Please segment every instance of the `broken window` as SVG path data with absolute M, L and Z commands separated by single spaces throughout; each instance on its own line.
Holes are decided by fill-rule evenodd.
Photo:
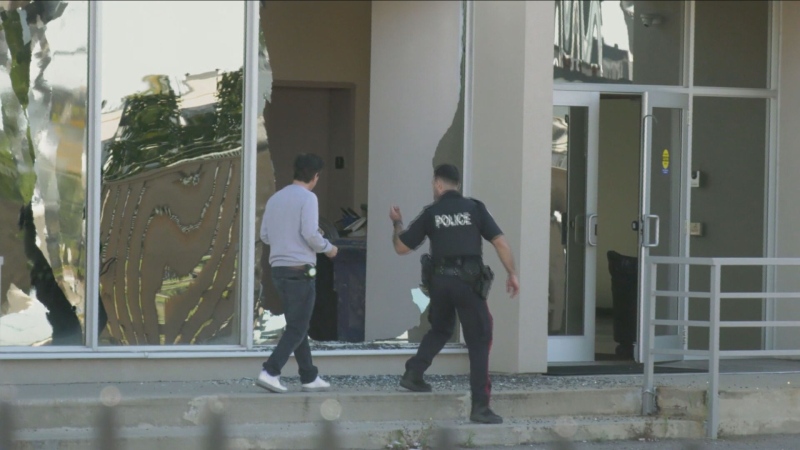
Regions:
M 408 223 L 432 197 L 430 184 L 435 165 L 447 162 L 462 168 L 464 147 L 465 4 L 458 2 L 316 2 L 264 1 L 261 8 L 262 56 L 259 98 L 265 97 L 258 130 L 258 176 L 256 202 L 257 230 L 269 196 L 293 181 L 292 161 L 298 152 L 315 152 L 324 158 L 326 166 L 315 189 L 320 205 L 320 229 L 341 249 L 333 262 L 321 254 L 318 259 L 317 300 L 309 332 L 314 348 L 384 348 L 419 341 L 428 329 L 427 312 L 428 299 L 420 290 L 419 255 L 398 257 L 383 235 L 392 232 L 386 217 L 390 203 L 405 198 L 396 195 L 410 189 L 420 194 L 403 208 Z M 256 242 L 254 342 L 258 345 L 276 343 L 285 325 L 281 303 L 271 281 L 268 246 Z M 370 230 L 367 225 L 368 199 L 379 218 Z M 409 171 L 393 162 L 397 158 L 415 166 Z M 377 117 L 373 108 L 392 113 Z M 367 263 L 377 254 L 380 264 Z
M 100 344 L 111 345 L 238 344 L 239 302 L 237 271 L 239 250 L 242 141 L 244 3 L 223 1 L 175 2 L 104 2 L 102 36 L 102 143 L 103 157 L 101 206 Z
M 18 1 L 0 3 L 0 114 L 0 254 L 2 258 L 0 294 L 0 345 L 38 346 L 43 345 L 82 345 L 84 341 L 86 257 L 85 251 L 86 157 L 88 1 Z

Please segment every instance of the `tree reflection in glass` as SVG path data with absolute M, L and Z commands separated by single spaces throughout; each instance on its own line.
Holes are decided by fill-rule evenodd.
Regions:
M 237 261 L 239 252 L 244 26 L 244 2 L 195 2 L 190 9 L 182 2 L 140 2 L 109 2 L 104 4 L 102 71 L 103 87 L 102 135 L 104 155 L 102 192 L 101 245 L 103 268 L 101 275 L 100 342 L 106 344 L 136 345 L 237 343 L 238 319 Z M 148 33 L 141 33 L 142 23 L 147 23 Z
M 14 1 L 0 3 L 0 137 L 0 256 L 4 257 L 0 290 L 0 345 L 81 345 L 83 340 L 85 261 L 85 143 L 87 87 L 88 1 Z

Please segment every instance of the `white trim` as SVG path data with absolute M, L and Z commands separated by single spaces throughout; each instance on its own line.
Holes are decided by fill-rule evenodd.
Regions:
M 780 149 L 779 119 L 780 109 L 780 96 L 776 95 L 774 99 L 768 102 L 767 127 L 768 131 L 767 135 L 766 188 L 766 204 L 764 231 L 765 232 L 764 255 L 768 257 L 778 257 L 778 198 L 780 194 L 778 188 Z M 782 22 L 781 16 L 782 3 L 772 1 L 770 5 L 771 10 L 770 34 L 769 87 L 779 94 L 780 90 L 780 63 Z M 766 292 L 775 292 L 777 284 L 777 272 L 774 267 L 768 266 L 765 273 L 764 286 Z M 777 329 L 767 328 L 763 330 L 763 348 L 769 350 L 775 349 Z M 767 299 L 763 306 L 763 317 L 768 321 L 776 320 L 776 308 L 774 299 Z
M 683 63 L 683 72 L 684 76 L 682 81 L 684 86 L 691 88 L 693 86 L 694 66 L 695 27 L 695 1 L 684 2 L 684 27 L 683 34 L 684 38 Z
M 768 88 L 778 92 L 780 79 L 779 75 L 780 63 L 782 24 L 781 12 L 782 13 L 782 1 L 770 1 L 770 30 L 769 45 L 770 53 L 768 62 L 770 71 L 768 79 Z
M 465 67 L 463 84 L 464 96 L 464 105 L 463 118 L 464 122 L 462 155 L 463 159 L 462 168 L 462 195 L 471 197 L 472 187 L 473 153 L 472 141 L 473 121 L 473 73 L 474 9 L 472 1 L 462 0 L 462 18 L 464 38 L 464 67 Z M 465 340 L 462 326 L 458 325 L 458 342 L 464 344 Z
M 547 341 L 548 363 L 557 362 L 579 362 L 594 361 L 596 332 L 596 287 L 597 265 L 597 247 L 586 244 L 590 230 L 586 227 L 587 234 L 583 241 L 585 250 L 583 296 L 584 305 L 583 328 L 583 335 L 549 335 Z M 553 106 L 574 107 L 587 107 L 588 130 L 586 156 L 586 199 L 585 210 L 580 214 L 584 219 L 597 213 L 599 146 L 600 104 L 600 91 L 584 92 L 572 92 L 553 89 Z
M 87 253 L 86 282 L 84 303 L 85 307 L 84 325 L 86 342 L 89 347 L 95 351 L 98 347 L 98 321 L 99 289 L 99 273 L 101 261 L 100 248 L 101 233 L 100 224 L 102 209 L 100 198 L 102 190 L 102 145 L 101 141 L 102 73 L 100 59 L 102 39 L 100 39 L 102 28 L 102 2 L 89 2 L 88 64 L 87 73 L 88 94 L 87 105 L 87 139 L 86 144 L 87 164 L 86 217 Z
M 469 1 L 465 1 L 461 4 L 464 5 L 463 9 L 465 28 L 465 46 L 464 53 L 465 63 L 464 90 L 464 126 L 463 145 L 462 192 L 464 196 L 471 196 L 472 186 L 473 154 L 472 140 L 473 124 L 473 71 L 474 11 L 473 2 Z
M 693 155 L 694 99 L 696 91 L 694 84 L 695 65 L 696 29 L 696 1 L 692 0 L 689 4 L 688 13 L 689 29 L 685 31 L 685 36 L 688 36 L 688 53 L 689 63 L 687 83 L 688 87 L 688 108 L 685 119 L 687 121 L 686 128 L 687 132 L 686 145 L 682 167 L 684 182 L 682 197 L 683 200 L 680 223 L 685 226 L 682 232 L 683 255 L 691 256 L 691 240 L 687 232 L 691 219 L 691 209 L 692 199 L 691 178 Z M 678 330 L 682 340 L 680 348 L 688 350 L 690 327 L 685 326 Z M 689 309 L 688 299 L 682 299 L 679 308 L 679 320 L 689 320 Z M 687 290 L 690 277 L 690 267 L 678 268 L 683 286 Z
M 259 6 L 260 2 L 248 1 L 245 4 L 245 36 L 243 73 L 244 77 L 244 94 L 242 151 L 240 213 L 241 228 L 238 277 L 240 289 L 239 301 L 240 333 L 240 342 L 248 349 L 253 349 L 254 339 L 252 329 L 254 321 L 254 285 L 255 249 L 253 239 L 256 234 L 255 227 L 255 190 L 257 177 L 256 164 L 258 97 Z
M 229 350 L 207 351 L 163 351 L 109 352 L 95 352 L 88 349 L 84 351 L 76 351 L 9 353 L 0 353 L 0 361 L 19 360 L 83 359 L 87 360 L 110 359 L 159 359 L 224 358 L 251 358 L 263 360 L 265 356 L 264 348 L 256 348 L 252 350 L 245 350 L 239 347 Z M 389 350 L 312 350 L 312 356 L 320 357 L 367 356 L 412 355 L 416 354 L 416 349 L 393 349 Z M 467 354 L 468 350 L 464 348 L 445 348 L 439 354 Z
M 576 91 L 601 92 L 605 94 L 622 93 L 629 93 L 640 94 L 645 92 L 660 93 L 685 94 L 693 93 L 698 96 L 744 98 L 773 98 L 777 97 L 777 91 L 768 89 L 742 88 L 714 87 L 692 86 L 694 87 L 672 86 L 648 85 L 632 85 L 585 83 L 575 83 L 571 84 L 561 83 L 555 83 L 553 91 Z

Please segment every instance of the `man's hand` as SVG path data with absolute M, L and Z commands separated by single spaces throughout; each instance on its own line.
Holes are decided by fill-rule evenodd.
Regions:
M 519 283 L 518 279 L 516 275 L 512 273 L 508 275 L 507 281 L 506 285 L 507 291 L 510 294 L 511 298 L 515 298 L 518 294 L 519 290 Z
M 393 205 L 390 210 L 390 212 L 389 216 L 393 223 L 396 222 L 402 222 L 402 214 L 398 206 Z
M 338 253 L 338 246 L 337 248 L 334 244 L 331 249 L 327 252 L 325 254 L 328 258 L 333 259 Z
M 392 239 L 393 245 L 397 254 L 403 255 L 412 251 L 400 240 L 399 236 L 403 231 L 402 213 L 397 205 L 391 206 L 389 216 L 392 221 L 392 226 L 393 230 Z

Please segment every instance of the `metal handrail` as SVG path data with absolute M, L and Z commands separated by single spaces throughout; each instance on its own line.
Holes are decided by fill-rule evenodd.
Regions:
M 722 299 L 800 299 L 800 292 L 721 292 L 722 267 L 727 266 L 782 267 L 789 266 L 800 267 L 800 258 L 719 258 L 654 256 L 649 258 L 644 266 L 649 272 L 649 277 L 643 278 L 650 283 L 645 292 L 649 293 L 642 303 L 645 309 L 642 340 L 644 371 L 642 406 L 642 412 L 645 416 L 656 412 L 654 381 L 654 371 L 655 355 L 702 356 L 709 358 L 706 433 L 709 438 L 717 439 L 719 427 L 719 359 L 727 357 L 786 356 L 800 356 L 800 350 L 720 350 L 720 329 L 734 327 L 766 328 L 779 327 L 800 327 L 800 321 L 722 321 L 720 317 Z M 660 265 L 683 266 L 706 266 L 710 268 L 708 292 L 660 290 L 655 289 L 657 278 L 657 269 Z M 660 325 L 705 327 L 709 329 L 709 350 L 669 349 L 655 349 L 655 327 Z M 709 299 L 709 321 L 656 319 L 656 300 L 660 297 L 679 297 L 687 302 L 693 298 Z

